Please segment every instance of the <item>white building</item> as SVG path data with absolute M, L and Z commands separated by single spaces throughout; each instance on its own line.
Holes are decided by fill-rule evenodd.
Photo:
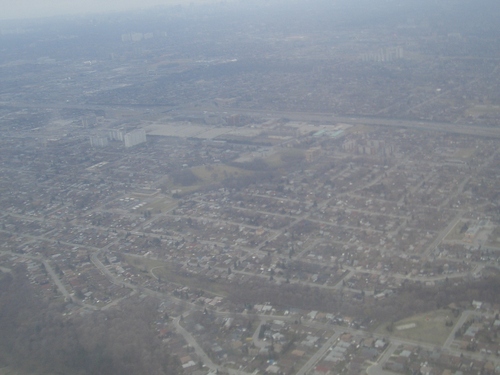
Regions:
M 92 147 L 106 147 L 108 144 L 108 138 L 104 136 L 96 135 L 94 136 L 90 136 L 90 142 Z
M 118 129 L 108 129 L 107 132 L 108 139 L 115 141 L 124 141 L 124 133 L 122 130 Z
M 125 147 L 132 147 L 139 144 L 147 142 L 146 141 L 146 134 L 144 129 L 138 129 L 126 134 L 125 133 L 124 140 Z

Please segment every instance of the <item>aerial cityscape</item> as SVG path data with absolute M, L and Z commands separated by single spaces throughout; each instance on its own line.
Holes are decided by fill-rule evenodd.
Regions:
M 465 1 L 307 1 L 254 0 L 173 6 L 139 11 L 0 21 L 0 375 L 50 374 L 323 375 L 352 374 L 468 375 L 500 373 L 500 262 L 500 5 L 489 1 L 482 8 Z

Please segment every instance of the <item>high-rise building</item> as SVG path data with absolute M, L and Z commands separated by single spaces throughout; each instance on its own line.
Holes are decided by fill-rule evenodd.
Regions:
M 80 121 L 82 126 L 86 128 L 93 127 L 95 127 L 97 124 L 97 117 L 94 115 L 90 115 L 82 117 Z
M 144 129 L 137 129 L 133 131 L 124 135 L 124 141 L 125 147 L 132 147 L 139 144 L 147 142 L 146 141 L 146 134 Z
M 90 142 L 92 147 L 106 147 L 108 144 L 108 138 L 105 136 L 97 135 L 93 135 L 95 136 L 90 136 Z
M 365 53 L 361 55 L 361 60 L 369 62 L 369 61 L 378 62 L 388 62 L 396 60 L 403 59 L 404 57 L 404 51 L 402 47 L 394 47 L 390 48 L 386 48 L 374 52 Z
M 124 133 L 122 130 L 118 129 L 108 129 L 107 132 L 108 139 L 114 141 L 124 141 Z

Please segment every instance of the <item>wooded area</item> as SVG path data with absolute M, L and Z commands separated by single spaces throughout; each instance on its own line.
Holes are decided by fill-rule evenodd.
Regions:
M 456 284 L 450 281 L 431 287 L 420 284 L 408 284 L 399 289 L 396 294 L 380 299 L 375 299 L 361 295 L 356 298 L 344 297 L 345 292 L 311 287 L 307 285 L 293 284 L 273 285 L 260 280 L 253 279 L 245 285 L 234 286 L 231 291 L 230 299 L 235 303 L 248 305 L 269 302 L 276 307 L 285 309 L 296 308 L 307 310 L 315 310 L 350 316 L 360 321 L 371 320 L 380 322 L 395 321 L 418 314 L 446 307 L 450 304 L 454 303 L 464 309 L 470 307 L 473 300 L 477 300 L 489 303 L 500 303 L 500 296 L 498 292 L 500 288 L 500 276 L 492 275 L 482 280 L 473 280 Z
M 181 373 L 180 364 L 176 358 L 170 355 L 152 328 L 157 310 L 157 301 L 148 297 L 141 299 L 137 297 L 128 299 L 117 308 L 109 311 L 88 312 L 81 314 L 64 315 L 65 308 L 62 303 L 46 301 L 37 296 L 24 276 L 26 272 L 19 268 L 13 275 L 4 275 L 0 280 L 0 365 L 8 365 L 31 374 L 108 374 L 138 374 L 173 375 Z

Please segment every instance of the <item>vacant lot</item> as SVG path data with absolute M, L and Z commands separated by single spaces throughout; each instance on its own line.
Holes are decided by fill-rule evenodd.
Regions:
M 224 165 L 214 165 L 210 166 L 201 166 L 192 168 L 191 171 L 201 180 L 205 183 L 211 183 L 220 182 L 224 180 L 250 174 L 249 172 L 242 169 L 230 166 Z
M 375 332 L 383 334 L 389 334 L 392 336 L 410 340 L 424 342 L 432 344 L 440 345 L 444 343 L 451 332 L 455 323 L 453 313 L 449 310 L 439 310 L 414 316 L 388 325 L 387 323 L 379 327 Z
M 496 247 L 500 247 L 500 227 L 496 227 L 488 239 L 487 245 Z
M 14 369 L 8 366 L 6 367 L 2 367 L 0 364 L 0 375 L 35 375 L 37 374 L 23 372 Z M 44 375 L 49 375 L 47 374 L 46 374 Z
M 461 231 L 465 223 L 466 222 L 460 221 L 458 221 L 458 222 L 448 234 L 444 240 L 445 241 L 463 241 L 465 237 L 465 231 L 461 233 Z
M 150 277 L 160 278 L 162 282 L 176 284 L 180 286 L 186 286 L 192 289 L 202 290 L 208 293 L 224 297 L 228 294 L 228 286 L 211 280 L 204 276 L 200 276 L 184 273 L 181 271 L 174 265 L 169 264 L 169 263 L 147 258 L 126 255 L 125 260 L 132 266 L 136 268 L 143 273 L 148 273 Z
M 148 203 L 142 209 L 142 211 L 149 211 L 153 213 L 167 212 L 171 209 L 176 207 L 178 203 L 174 200 L 169 198 L 161 197 L 158 198 L 153 200 Z

